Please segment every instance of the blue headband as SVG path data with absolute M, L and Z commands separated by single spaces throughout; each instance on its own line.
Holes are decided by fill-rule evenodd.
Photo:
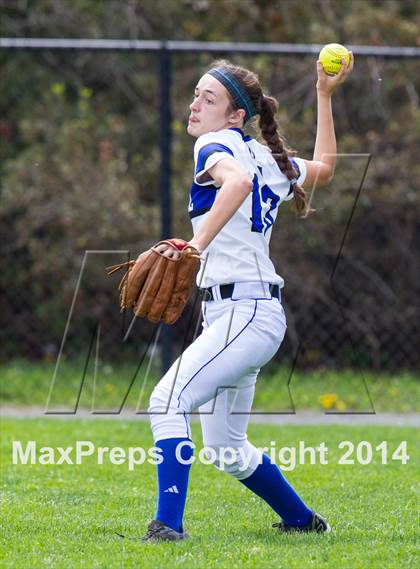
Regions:
M 242 108 L 246 111 L 245 122 L 249 120 L 252 117 L 256 115 L 256 110 L 248 94 L 233 75 L 220 68 L 213 68 L 206 72 L 216 78 L 229 92 L 238 108 Z

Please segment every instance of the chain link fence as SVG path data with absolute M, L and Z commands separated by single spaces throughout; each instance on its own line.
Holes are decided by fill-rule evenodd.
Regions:
M 0 132 L 2 143 L 0 177 L 0 246 L 2 253 L 0 330 L 1 362 L 19 358 L 55 360 L 65 337 L 63 353 L 69 359 L 88 354 L 99 335 L 103 358 L 139 357 L 155 343 L 157 330 L 148 321 L 136 321 L 127 340 L 123 342 L 130 319 L 118 312 L 116 285 L 118 277 L 106 277 L 104 267 L 126 259 L 129 250 L 134 256 L 159 239 L 161 215 L 159 129 L 158 59 L 154 53 L 89 52 L 85 46 L 82 52 L 0 52 L 3 87 Z M 418 168 L 406 169 L 412 162 L 414 146 L 400 147 L 399 115 L 402 123 L 410 112 L 419 121 L 412 60 L 399 66 L 400 76 L 380 93 L 376 107 L 368 108 L 373 84 L 365 76 L 338 95 L 335 110 L 337 135 L 340 152 L 335 179 L 329 188 L 312 196 L 316 213 L 301 221 L 289 205 L 280 210 L 271 242 L 271 259 L 286 282 L 282 297 L 289 328 L 275 361 L 303 367 L 359 367 L 387 371 L 419 368 L 419 231 Z M 270 93 L 280 98 L 279 118 L 291 142 L 300 141 L 299 155 L 310 159 L 314 132 L 313 58 L 289 55 L 279 62 L 270 55 L 231 55 L 231 59 L 256 69 Z M 171 124 L 173 136 L 171 176 L 173 219 L 171 234 L 189 237 L 191 232 L 186 212 L 192 172 L 192 146 L 184 127 L 190 93 L 212 56 L 188 52 L 172 56 Z M 200 332 L 200 299 L 193 296 L 181 320 L 169 331 L 174 347 L 173 358 Z M 370 57 L 361 64 L 370 78 L 393 73 L 393 63 Z M 396 152 L 401 170 L 386 171 Z M 398 101 L 405 80 L 413 86 Z

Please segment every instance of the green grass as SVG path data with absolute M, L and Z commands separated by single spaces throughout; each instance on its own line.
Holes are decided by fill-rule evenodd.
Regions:
M 407 372 L 391 375 L 346 370 L 339 372 L 333 370 L 317 371 L 308 372 L 296 371 L 290 384 L 292 399 L 296 409 L 321 409 L 368 411 L 372 408 L 364 384 L 365 380 L 376 411 L 386 411 L 405 412 L 418 410 L 419 391 L 419 376 Z M 54 363 L 30 363 L 20 359 L 0 366 L 1 400 L 2 404 L 25 405 L 45 405 L 54 371 Z M 137 367 L 133 363 L 118 366 L 104 363 L 98 365 L 95 394 L 95 410 L 114 409 L 119 407 Z M 287 411 L 293 409 L 287 386 L 290 370 L 285 367 L 276 367 L 271 363 L 265 372 L 263 369 L 258 380 L 254 404 L 254 410 L 277 411 Z M 69 409 L 74 407 L 83 375 L 83 363 L 71 362 L 63 360 L 57 374 L 50 402 L 50 409 L 61 407 Z M 159 378 L 155 367 L 146 378 L 146 369 L 140 369 L 126 402 L 127 407 L 146 409 L 151 391 Z M 79 404 L 82 407 L 91 408 L 94 381 L 93 364 L 88 369 Z
M 1 541 L 1 567 L 17 569 L 38 568 L 164 568 L 168 567 L 221 568 L 243 567 L 268 568 L 376 568 L 417 567 L 416 551 L 417 519 L 415 512 L 416 500 L 416 469 L 418 462 L 417 433 L 415 428 L 326 426 L 296 427 L 252 425 L 249 430 L 250 440 L 258 446 L 265 446 L 276 440 L 277 447 L 298 445 L 299 439 L 314 447 L 324 440 L 330 451 L 328 465 L 302 465 L 285 474 L 310 506 L 328 517 L 334 529 L 330 535 L 281 535 L 269 527 L 277 518 L 267 506 L 236 481 L 211 467 L 196 463 L 191 470 L 191 481 L 185 521 L 191 540 L 175 544 L 147 544 L 117 538 L 115 531 L 137 536 L 144 533 L 147 521 L 153 517 L 155 504 L 155 467 L 148 464 L 137 466 L 131 473 L 126 465 L 98 464 L 90 457 L 81 465 L 11 465 L 11 440 L 36 440 L 39 446 L 71 446 L 78 440 L 91 440 L 96 446 L 149 447 L 152 442 L 148 424 L 140 421 L 81 420 L 57 420 L 44 418 L 29 420 L 3 420 L 1 424 L 1 482 L 2 492 Z M 337 465 L 340 440 L 369 441 L 375 446 L 385 439 L 392 450 L 403 440 L 408 441 L 409 462 L 404 465 L 399 462 L 381 465 L 375 453 L 373 463 L 366 465 Z M 201 446 L 198 425 L 193 426 L 198 450 Z

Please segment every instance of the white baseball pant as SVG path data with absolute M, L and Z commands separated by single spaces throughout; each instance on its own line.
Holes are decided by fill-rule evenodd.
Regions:
M 255 447 L 248 442 L 246 432 L 253 400 L 256 380 L 261 367 L 273 357 L 282 342 L 286 329 L 285 313 L 280 301 L 268 293 L 265 298 L 253 298 L 215 300 L 202 303 L 203 321 L 203 332 L 179 357 L 156 386 L 151 396 L 149 410 L 152 429 L 155 442 L 163 439 L 191 437 L 189 414 L 199 408 L 204 446 L 213 449 L 217 454 L 224 448 L 229 447 L 235 450 L 235 462 L 221 468 L 239 479 L 246 479 L 257 468 L 260 457 Z M 220 462 L 216 461 L 215 465 L 220 467 Z

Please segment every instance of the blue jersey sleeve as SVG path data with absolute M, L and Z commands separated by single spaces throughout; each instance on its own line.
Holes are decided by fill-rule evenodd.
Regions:
M 235 158 L 233 145 L 230 143 L 229 136 L 222 131 L 221 133 L 216 132 L 203 135 L 197 139 L 194 150 L 195 167 L 194 176 L 194 182 L 201 186 L 205 186 L 209 185 L 214 186 L 215 182 L 210 177 L 207 173 L 210 168 L 223 159 L 230 158 Z

